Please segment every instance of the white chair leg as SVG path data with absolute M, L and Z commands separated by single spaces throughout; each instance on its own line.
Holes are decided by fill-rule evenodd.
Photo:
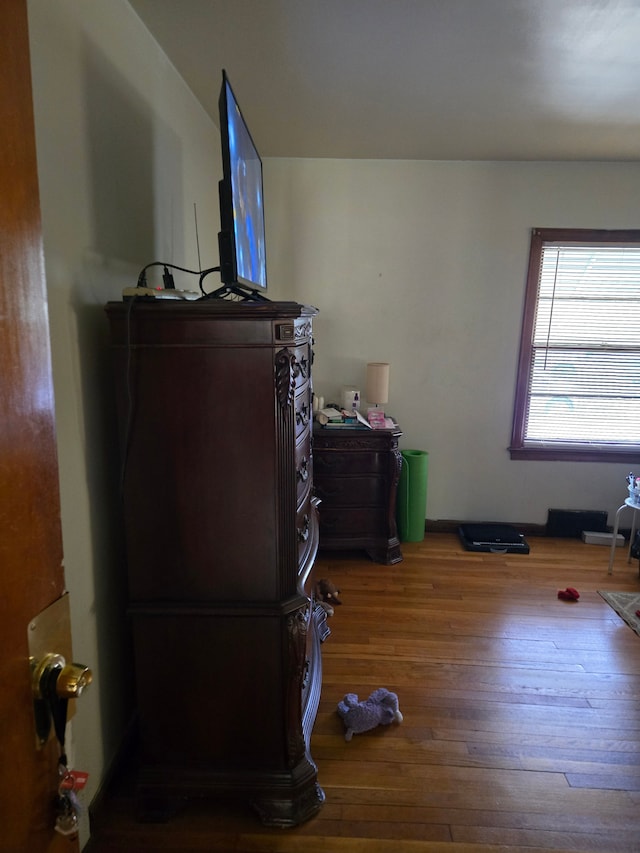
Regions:
M 629 565 L 631 562 L 631 550 L 633 545 L 636 528 L 636 510 L 637 509 L 633 508 L 632 524 L 630 536 L 628 554 L 628 559 L 627 561 Z
M 608 572 L 610 576 L 613 572 L 613 568 L 616 546 L 616 542 L 618 531 L 621 511 L 625 509 L 626 505 L 625 503 L 616 510 L 613 534 L 613 536 L 611 545 Z M 634 521 L 635 519 L 635 510 L 634 512 Z

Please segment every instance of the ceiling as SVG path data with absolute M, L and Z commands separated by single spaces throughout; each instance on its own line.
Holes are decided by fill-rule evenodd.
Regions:
M 221 70 L 225 68 L 260 153 L 265 157 L 308 157 L 472 160 L 640 160 L 640 0 L 128 0 L 215 122 Z

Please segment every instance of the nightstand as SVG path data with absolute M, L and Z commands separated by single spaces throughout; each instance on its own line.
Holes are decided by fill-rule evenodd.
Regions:
M 313 434 L 313 462 L 315 494 L 321 501 L 319 508 L 319 548 L 330 550 L 364 550 L 376 563 L 393 564 L 401 561 L 402 557 L 396 523 L 396 496 L 403 460 L 397 444 L 402 433 L 400 428 L 376 430 L 350 427 L 326 428 L 315 424 Z

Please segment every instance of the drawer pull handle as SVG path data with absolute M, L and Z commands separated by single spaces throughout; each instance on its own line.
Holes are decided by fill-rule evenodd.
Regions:
M 309 476 L 308 465 L 308 461 L 306 457 L 302 458 L 300 466 L 297 471 L 297 477 L 298 481 L 302 482 L 306 482 Z
M 298 528 L 297 533 L 299 542 L 306 542 L 309 536 L 310 530 L 310 517 L 306 514 L 303 519 L 303 528 Z
M 308 378 L 308 360 L 304 357 L 299 361 L 295 360 L 293 365 L 293 369 L 294 377 L 302 376 L 304 378 Z

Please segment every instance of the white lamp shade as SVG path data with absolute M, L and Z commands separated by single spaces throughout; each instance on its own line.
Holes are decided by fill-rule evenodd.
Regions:
M 385 404 L 388 402 L 389 384 L 389 363 L 368 363 L 366 371 L 366 398 L 368 402 L 377 404 Z

